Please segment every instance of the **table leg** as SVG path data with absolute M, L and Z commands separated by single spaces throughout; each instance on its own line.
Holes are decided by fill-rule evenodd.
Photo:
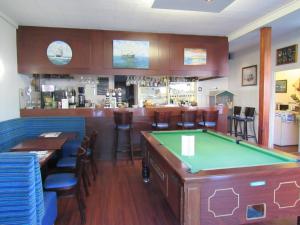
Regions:
M 145 158 L 143 158 L 142 163 L 142 174 L 143 180 L 146 184 L 147 183 L 150 181 L 150 171 L 145 161 Z

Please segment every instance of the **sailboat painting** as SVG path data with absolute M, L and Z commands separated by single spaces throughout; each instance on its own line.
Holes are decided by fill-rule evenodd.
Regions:
M 144 69 L 148 69 L 149 67 L 149 50 L 150 46 L 149 41 L 139 41 L 117 40 L 113 40 L 113 67 L 116 68 L 125 68 Z
M 64 65 L 69 64 L 72 58 L 72 50 L 70 46 L 65 42 L 61 41 L 54 41 L 48 46 L 47 50 L 47 54 L 49 61 L 55 65 Z
M 207 54 L 206 49 L 194 48 L 184 48 L 184 65 L 205 65 L 207 60 Z

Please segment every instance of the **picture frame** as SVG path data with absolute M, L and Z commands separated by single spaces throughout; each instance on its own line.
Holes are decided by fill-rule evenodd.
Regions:
M 251 65 L 253 66 L 243 67 L 242 70 L 242 86 L 253 86 L 257 85 L 257 65 Z
M 198 48 L 184 48 L 184 65 L 187 66 L 193 66 L 206 65 L 207 63 L 207 51 L 206 49 Z
M 276 50 L 276 65 L 282 65 L 286 64 L 295 63 L 297 62 L 298 54 L 298 46 L 297 44 L 282 48 Z
M 132 69 L 149 69 L 150 65 L 150 42 L 148 41 L 142 41 L 122 40 L 113 40 L 113 68 Z
M 287 80 L 276 80 L 276 84 L 275 93 L 287 93 Z

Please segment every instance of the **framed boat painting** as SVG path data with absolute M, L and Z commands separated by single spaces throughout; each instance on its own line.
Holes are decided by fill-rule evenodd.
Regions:
M 257 85 L 257 65 L 251 65 L 253 66 L 243 67 L 242 70 L 242 86 L 252 86 Z
M 207 53 L 206 49 L 194 48 L 184 48 L 184 65 L 192 65 L 190 66 L 197 65 L 205 65 L 207 62 Z
M 140 41 L 118 40 L 113 40 L 113 67 L 116 68 L 122 68 L 143 69 L 149 69 L 150 45 L 149 41 Z

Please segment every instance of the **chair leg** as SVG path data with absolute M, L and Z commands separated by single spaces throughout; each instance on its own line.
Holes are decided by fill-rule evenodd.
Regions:
M 134 163 L 133 158 L 133 151 L 132 136 L 132 130 L 130 127 L 129 134 L 130 150 L 131 158 L 132 163 Z
M 97 168 L 95 163 L 93 159 L 94 158 L 90 158 L 90 165 L 93 176 L 93 180 L 95 181 L 96 180 Z
M 240 132 L 243 139 L 244 137 L 242 126 L 242 121 L 238 121 Z M 236 137 L 238 136 L 237 134 Z
M 252 124 L 253 122 L 253 135 L 254 133 L 255 142 L 258 143 L 258 142 L 255 129 L 255 120 L 253 120 Z
M 80 213 L 81 221 L 81 225 L 84 225 L 86 223 L 85 212 L 85 206 L 83 202 L 83 197 L 82 199 L 80 188 L 77 188 L 76 194 L 76 198 L 77 200 L 78 206 Z
M 88 185 L 87 181 L 87 177 L 85 175 L 83 178 L 83 183 L 84 189 L 86 196 L 89 196 Z
M 227 119 L 229 120 L 229 131 L 231 137 L 232 134 L 232 118 Z
M 118 129 L 115 129 L 115 147 L 114 152 L 115 150 L 114 154 L 115 152 L 114 159 L 115 162 L 114 163 L 116 164 L 118 152 L 118 144 L 119 146 L 118 141 L 119 137 L 119 133 Z
M 247 121 L 245 121 L 244 124 L 244 139 L 247 140 L 248 140 L 248 132 Z

